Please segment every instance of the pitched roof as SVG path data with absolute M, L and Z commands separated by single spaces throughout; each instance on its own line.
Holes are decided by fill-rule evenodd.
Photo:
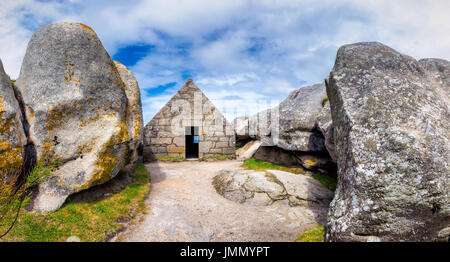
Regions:
M 231 125 L 230 124 L 220 111 L 209 99 L 201 90 L 201 89 L 196 86 L 190 77 L 186 82 L 177 92 L 160 110 L 152 119 L 164 117 L 164 113 L 170 113 L 171 108 L 170 108 L 173 103 L 177 100 L 185 100 L 189 101 L 189 103 L 193 104 L 195 95 L 201 94 L 202 100 L 201 105 L 202 103 L 202 114 L 206 114 L 214 110 L 217 116 L 224 119 L 227 125 Z M 205 111 L 205 104 L 209 104 L 209 110 Z M 191 117 L 193 117 L 193 109 L 195 108 L 191 107 Z

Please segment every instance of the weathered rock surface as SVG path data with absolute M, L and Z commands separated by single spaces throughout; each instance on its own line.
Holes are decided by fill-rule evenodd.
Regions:
M 314 155 L 303 152 L 295 151 L 288 151 L 277 147 L 271 146 L 260 146 L 256 152 L 253 156 L 254 159 L 262 161 L 269 162 L 280 165 L 291 167 L 302 167 L 309 170 L 316 170 L 325 173 L 336 174 L 336 164 L 328 156 L 324 155 Z
M 448 241 L 450 234 L 450 204 L 449 191 L 450 169 L 450 103 L 447 67 L 436 70 L 427 63 L 420 63 L 413 59 L 379 43 L 359 43 L 341 47 L 338 52 L 335 65 L 330 75 L 327 91 L 330 102 L 338 160 L 338 184 L 336 194 L 329 209 L 326 239 L 330 241 L 365 241 L 370 240 L 393 241 L 432 241 L 439 240 Z
M 327 95 L 324 83 L 315 85 L 303 87 L 291 93 L 279 106 L 259 112 L 249 117 L 248 120 L 242 117 L 234 119 L 236 133 L 241 132 L 237 135 L 237 139 L 251 138 L 263 141 L 265 146 L 276 146 L 283 149 L 291 151 L 316 152 L 326 152 L 324 144 L 325 140 L 323 136 L 317 129 L 317 118 L 322 110 L 322 102 Z
M 278 115 L 278 107 L 274 107 L 276 108 L 263 110 L 253 115 L 248 118 L 248 133 L 250 138 L 255 139 L 262 140 L 268 137 L 271 137 L 272 133 L 272 125 L 271 127 L 272 117 L 276 122 Z M 240 128 L 245 130 L 245 125 Z
M 266 172 L 257 172 L 250 170 L 222 170 L 219 175 L 215 176 L 213 180 L 213 184 L 218 193 L 228 199 L 242 204 L 259 206 L 270 205 L 275 202 L 281 201 L 292 206 L 308 206 L 312 205 L 327 206 L 333 197 L 333 192 L 326 188 L 318 181 L 310 177 L 277 170 L 269 170 Z
M 236 150 L 236 155 L 237 159 L 242 160 L 246 160 L 252 158 L 257 151 L 260 147 L 262 143 L 261 141 L 256 140 L 252 140 L 245 144 L 243 147 Z
M 256 152 L 253 157 L 255 159 L 261 161 L 270 162 L 272 163 L 289 167 L 296 167 L 302 164 L 301 163 L 301 162 L 297 156 L 293 153 L 274 146 L 261 146 Z
M 129 145 L 132 140 L 129 134 L 138 135 L 133 131 L 128 130 L 127 101 L 126 89 L 117 68 L 92 29 L 82 24 L 74 23 L 54 23 L 39 28 L 30 40 L 16 85 L 24 102 L 26 117 L 30 126 L 29 137 L 35 144 L 38 161 L 59 162 L 60 166 L 53 176 L 39 186 L 39 193 L 34 202 L 34 209 L 39 212 L 49 212 L 58 209 L 69 195 L 105 182 L 114 177 L 129 160 Z
M 329 101 L 326 101 L 321 112 L 320 113 L 317 118 L 317 126 L 320 132 L 321 132 L 325 139 L 325 146 L 328 152 L 328 153 L 335 163 L 337 159 L 337 157 L 335 151 L 335 146 L 334 142 L 333 129 L 331 114 Z
M 238 117 L 233 120 L 232 124 L 236 135 L 236 139 L 239 140 L 244 140 L 249 138 L 249 118 L 244 116 L 240 117 Z
M 335 157 L 331 115 L 329 105 L 326 100 L 327 95 L 325 83 L 303 87 L 293 92 L 279 105 L 273 108 L 261 111 L 249 117 L 238 117 L 233 122 L 237 140 L 244 140 L 250 138 L 262 142 L 262 145 L 254 155 L 257 160 L 266 161 L 278 164 L 290 166 L 302 166 L 308 169 L 319 170 L 323 172 L 335 173 Z M 333 158 L 331 159 L 327 156 L 328 153 Z
M 143 143 L 143 118 L 141 98 L 139 86 L 137 81 L 134 75 L 126 66 L 119 62 L 115 61 L 114 62 L 122 80 L 125 85 L 125 92 L 127 100 L 127 123 L 130 139 L 131 137 L 130 148 L 132 154 L 130 158 L 131 161 L 136 161 L 138 158 L 138 151 L 139 145 Z
M 322 109 L 322 101 L 327 96 L 324 84 L 317 84 L 311 86 L 303 87 L 291 93 L 279 106 L 279 122 L 278 120 L 279 129 L 276 125 L 277 121 L 272 121 L 272 129 L 278 129 L 278 138 L 274 136 L 271 138 L 275 145 L 283 149 L 291 151 L 316 152 L 325 152 L 323 135 L 315 130 L 317 118 Z
M 443 81 L 442 83 L 444 88 L 446 88 L 447 92 L 450 92 L 450 61 L 448 61 L 443 59 L 429 58 L 425 58 L 427 59 L 422 59 L 418 61 L 429 71 L 436 74 L 435 76 L 439 78 Z
M 0 61 L 0 169 L 13 171 L 14 170 L 18 170 L 22 163 L 23 159 L 24 148 L 27 141 L 22 124 L 22 116 L 18 101 L 15 96 L 11 82 L 8 76 L 5 72 L 1 60 Z

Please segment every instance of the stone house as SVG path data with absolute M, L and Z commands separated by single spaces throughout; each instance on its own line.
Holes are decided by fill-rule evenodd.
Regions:
M 156 157 L 166 156 L 188 158 L 199 158 L 217 155 L 235 155 L 235 135 L 232 127 L 221 113 L 194 83 L 191 78 L 185 84 L 154 117 L 145 127 L 144 132 L 144 145 L 143 152 L 145 160 L 150 160 Z

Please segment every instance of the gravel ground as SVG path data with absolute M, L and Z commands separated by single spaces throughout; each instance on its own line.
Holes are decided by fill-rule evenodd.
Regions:
M 249 241 L 253 242 L 264 241 L 294 241 L 298 235 L 317 225 L 325 223 L 327 210 L 323 208 L 291 207 L 282 203 L 276 203 L 270 206 L 255 206 L 243 205 L 226 199 L 217 193 L 212 185 L 212 178 L 223 168 L 240 168 L 242 161 L 233 160 L 208 162 L 189 161 L 175 163 L 169 162 L 155 162 L 146 164 L 150 174 L 152 186 L 149 197 L 146 201 L 147 213 L 142 215 L 123 232 L 113 239 L 113 241 L 149 242 L 166 241 Z

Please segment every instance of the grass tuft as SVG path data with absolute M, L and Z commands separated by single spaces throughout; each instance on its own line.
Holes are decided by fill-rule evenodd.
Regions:
M 319 173 L 315 173 L 312 177 L 320 182 L 326 187 L 332 191 L 334 192 L 336 189 L 337 184 L 337 180 L 335 178 Z
M 321 225 L 309 230 L 302 234 L 298 236 L 295 242 L 324 242 L 324 238 L 325 230 L 323 225 Z
M 291 168 L 275 164 L 269 162 L 261 161 L 251 158 L 252 159 L 245 160 L 242 166 L 243 167 L 248 170 L 262 171 L 273 170 L 279 170 L 288 172 L 296 174 L 300 174 L 304 172 L 299 168 Z
M 322 99 L 322 106 L 323 108 L 328 100 L 329 102 L 329 99 L 330 98 L 326 97 Z
M 157 156 L 156 159 L 158 161 L 162 161 L 177 162 L 181 162 L 186 161 L 186 159 L 182 157 L 165 156 Z

